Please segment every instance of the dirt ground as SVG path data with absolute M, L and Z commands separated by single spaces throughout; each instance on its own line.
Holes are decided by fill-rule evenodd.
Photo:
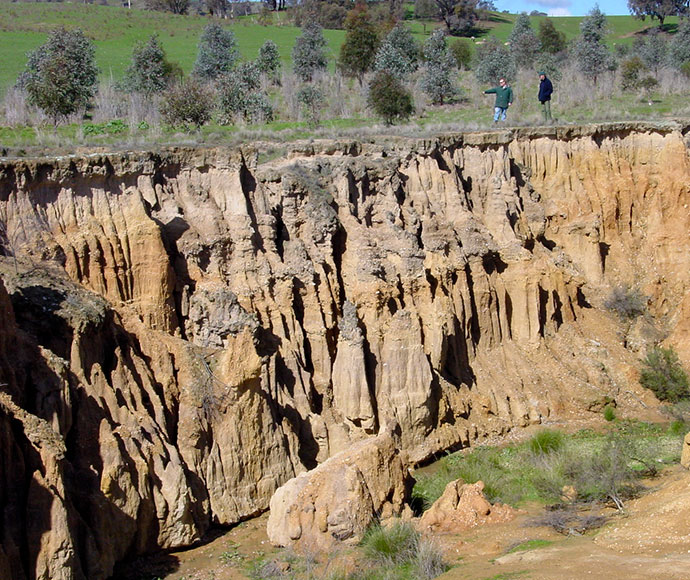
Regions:
M 584 535 L 565 536 L 545 527 L 534 527 L 526 525 L 535 515 L 534 509 L 510 523 L 477 529 L 456 539 L 455 552 L 459 559 L 456 566 L 440 577 L 444 580 L 506 580 L 514 578 L 537 580 L 564 580 L 583 579 L 606 580 L 686 580 L 690 579 L 690 472 L 676 465 L 656 479 L 646 482 L 653 490 L 640 498 L 626 503 L 624 515 L 610 509 L 602 510 L 609 518 L 607 524 L 598 530 Z M 510 548 L 529 540 L 544 540 L 554 542 L 537 549 L 507 553 Z
M 547 527 L 530 525 L 530 521 L 543 512 L 543 507 L 528 508 L 512 522 L 476 528 L 461 535 L 450 534 L 436 536 L 452 568 L 440 578 L 444 580 L 571 580 L 582 579 L 605 580 L 690 580 L 690 472 L 678 465 L 665 471 L 661 476 L 647 482 L 650 492 L 642 497 L 628 502 L 624 514 L 603 507 L 609 521 L 599 530 L 582 535 L 562 535 Z M 285 554 L 269 545 L 265 529 L 267 518 L 265 514 L 224 532 L 216 532 L 204 545 L 141 562 L 136 566 L 138 578 L 174 580 L 238 580 L 248 578 L 246 571 L 250 565 L 265 556 L 287 561 Z M 531 540 L 542 540 L 540 547 L 529 550 L 510 552 L 518 545 Z M 318 571 L 313 577 L 320 578 Z

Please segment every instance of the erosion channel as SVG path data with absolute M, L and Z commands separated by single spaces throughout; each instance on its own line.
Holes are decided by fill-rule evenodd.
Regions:
M 690 161 L 685 125 L 671 123 L 568 127 L 447 135 L 426 139 L 382 137 L 363 142 L 349 140 L 77 155 L 60 158 L 0 158 L 0 577 L 5 579 L 98 580 L 108 578 L 117 563 L 144 553 L 192 545 L 213 525 L 230 525 L 264 512 L 278 486 L 391 425 L 398 425 L 401 446 L 412 465 L 518 426 L 587 417 L 613 401 L 621 415 L 635 416 L 658 404 L 637 382 L 639 360 L 648 346 L 664 341 L 690 363 Z M 647 315 L 626 324 L 603 306 L 613 287 L 633 286 L 648 298 Z

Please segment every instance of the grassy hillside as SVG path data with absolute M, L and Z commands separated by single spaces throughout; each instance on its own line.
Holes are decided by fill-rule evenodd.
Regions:
M 104 77 L 120 78 L 129 62 L 133 45 L 156 32 L 170 59 L 179 63 L 186 72 L 190 71 L 196 57 L 198 39 L 207 21 L 206 17 L 186 16 L 109 6 L 62 3 L 11 3 L 1 2 L 0 10 L 0 93 L 12 85 L 25 64 L 27 52 L 38 46 L 45 40 L 47 32 L 58 26 L 79 27 L 95 42 L 97 61 Z M 288 64 L 294 41 L 301 31 L 287 23 L 286 14 L 277 15 L 272 26 L 259 26 L 251 16 L 227 24 L 235 33 L 244 58 L 254 58 L 265 39 L 273 39 L 278 45 L 283 61 Z M 609 20 L 611 44 L 631 42 L 636 32 L 656 25 L 650 21 L 643 22 L 628 16 L 611 16 Z M 479 36 L 494 35 L 502 40 L 507 39 L 517 15 L 495 13 L 490 20 L 480 23 Z M 552 19 L 557 29 L 562 30 L 569 39 L 578 35 L 581 17 L 561 17 Z M 418 38 L 422 39 L 438 26 L 437 22 L 410 20 L 408 24 Z M 326 30 L 325 34 L 333 57 L 337 54 L 344 37 L 344 31 Z M 533 17 L 533 25 L 537 27 L 540 17 Z M 669 19 L 670 26 L 676 22 Z
M 1 3 L 0 8 L 0 58 L 3 65 L 0 69 L 0 90 L 4 90 L 13 83 L 26 64 L 26 54 L 44 41 L 48 32 L 58 26 L 79 27 L 95 42 L 97 62 L 104 77 L 120 78 L 130 61 L 133 46 L 138 41 L 146 39 L 156 32 L 170 60 L 179 63 L 186 72 L 190 72 L 196 57 L 198 40 L 209 18 L 198 16 L 182 16 L 165 13 L 106 6 L 47 3 Z M 299 28 L 285 25 L 259 26 L 249 17 L 227 25 L 235 34 L 243 56 L 248 59 L 255 58 L 261 45 L 269 38 L 277 42 L 283 62 L 289 62 L 293 45 L 300 32 Z M 326 29 L 325 34 L 332 56 L 336 55 L 344 37 L 344 31 Z
M 622 16 L 607 16 L 610 33 L 607 39 L 610 45 L 631 43 L 637 34 L 648 29 L 652 29 L 658 27 L 658 22 L 649 20 L 642 21 L 631 16 Z M 495 13 L 490 21 L 480 23 L 480 29 L 483 35 L 491 34 L 502 40 L 507 40 L 517 18 L 517 14 Z M 564 33 L 568 41 L 579 34 L 579 28 L 582 17 L 574 16 L 572 17 L 555 17 L 551 18 L 556 29 Z M 675 30 L 678 19 L 674 17 L 665 20 L 665 29 Z M 539 22 L 547 17 L 541 16 L 531 17 L 532 26 L 538 31 Z

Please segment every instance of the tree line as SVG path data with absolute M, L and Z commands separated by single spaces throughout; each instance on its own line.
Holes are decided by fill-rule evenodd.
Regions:
M 550 19 L 541 19 L 536 31 L 527 13 L 519 15 L 506 44 L 492 37 L 474 45 L 467 39 L 447 40 L 448 29 L 441 25 L 420 45 L 404 22 L 381 24 L 371 12 L 369 3 L 358 0 L 348 12 L 343 24 L 346 33 L 335 67 L 338 74 L 351 78 L 365 91 L 368 107 L 388 124 L 409 118 L 415 112 L 414 89 L 422 92 L 433 107 L 461 100 L 464 94 L 458 83 L 460 69 L 472 69 L 479 83 L 495 83 L 498 78 L 516 79 L 519 69 L 544 71 L 557 82 L 564 66 L 573 64 L 595 86 L 603 75 L 620 67 L 622 90 L 653 89 L 661 67 L 673 67 L 690 77 L 690 18 L 682 18 L 675 35 L 670 39 L 655 31 L 635 40 L 632 50 L 611 51 L 604 40 L 608 31 L 606 17 L 597 6 L 580 22 L 580 34 L 569 44 Z M 115 88 L 122 94 L 135 94 L 156 105 L 167 124 L 184 128 L 199 127 L 214 119 L 221 124 L 270 122 L 275 116 L 275 100 L 281 98 L 282 63 L 277 44 L 267 39 L 254 60 L 242 61 L 233 32 L 212 19 L 200 37 L 197 57 L 191 74 L 186 77 L 179 66 L 169 61 L 156 35 L 134 46 L 129 67 Z M 44 111 L 56 124 L 87 108 L 97 93 L 98 75 L 93 45 L 80 30 L 57 29 L 51 33 L 46 43 L 30 53 L 25 71 L 20 76 L 16 86 L 25 92 L 30 103 Z M 318 125 L 324 102 L 324 79 L 331 75 L 323 30 L 316 21 L 305 23 L 291 53 L 292 74 L 299 84 L 295 98 L 309 124 Z

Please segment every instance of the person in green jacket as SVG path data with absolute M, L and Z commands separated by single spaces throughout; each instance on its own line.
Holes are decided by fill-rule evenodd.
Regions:
M 484 91 L 484 94 L 488 94 L 495 93 L 496 95 L 494 107 L 494 123 L 497 123 L 499 120 L 504 121 L 506 120 L 506 111 L 513 101 L 513 93 L 511 87 L 507 85 L 505 78 L 499 78 L 499 86 Z

